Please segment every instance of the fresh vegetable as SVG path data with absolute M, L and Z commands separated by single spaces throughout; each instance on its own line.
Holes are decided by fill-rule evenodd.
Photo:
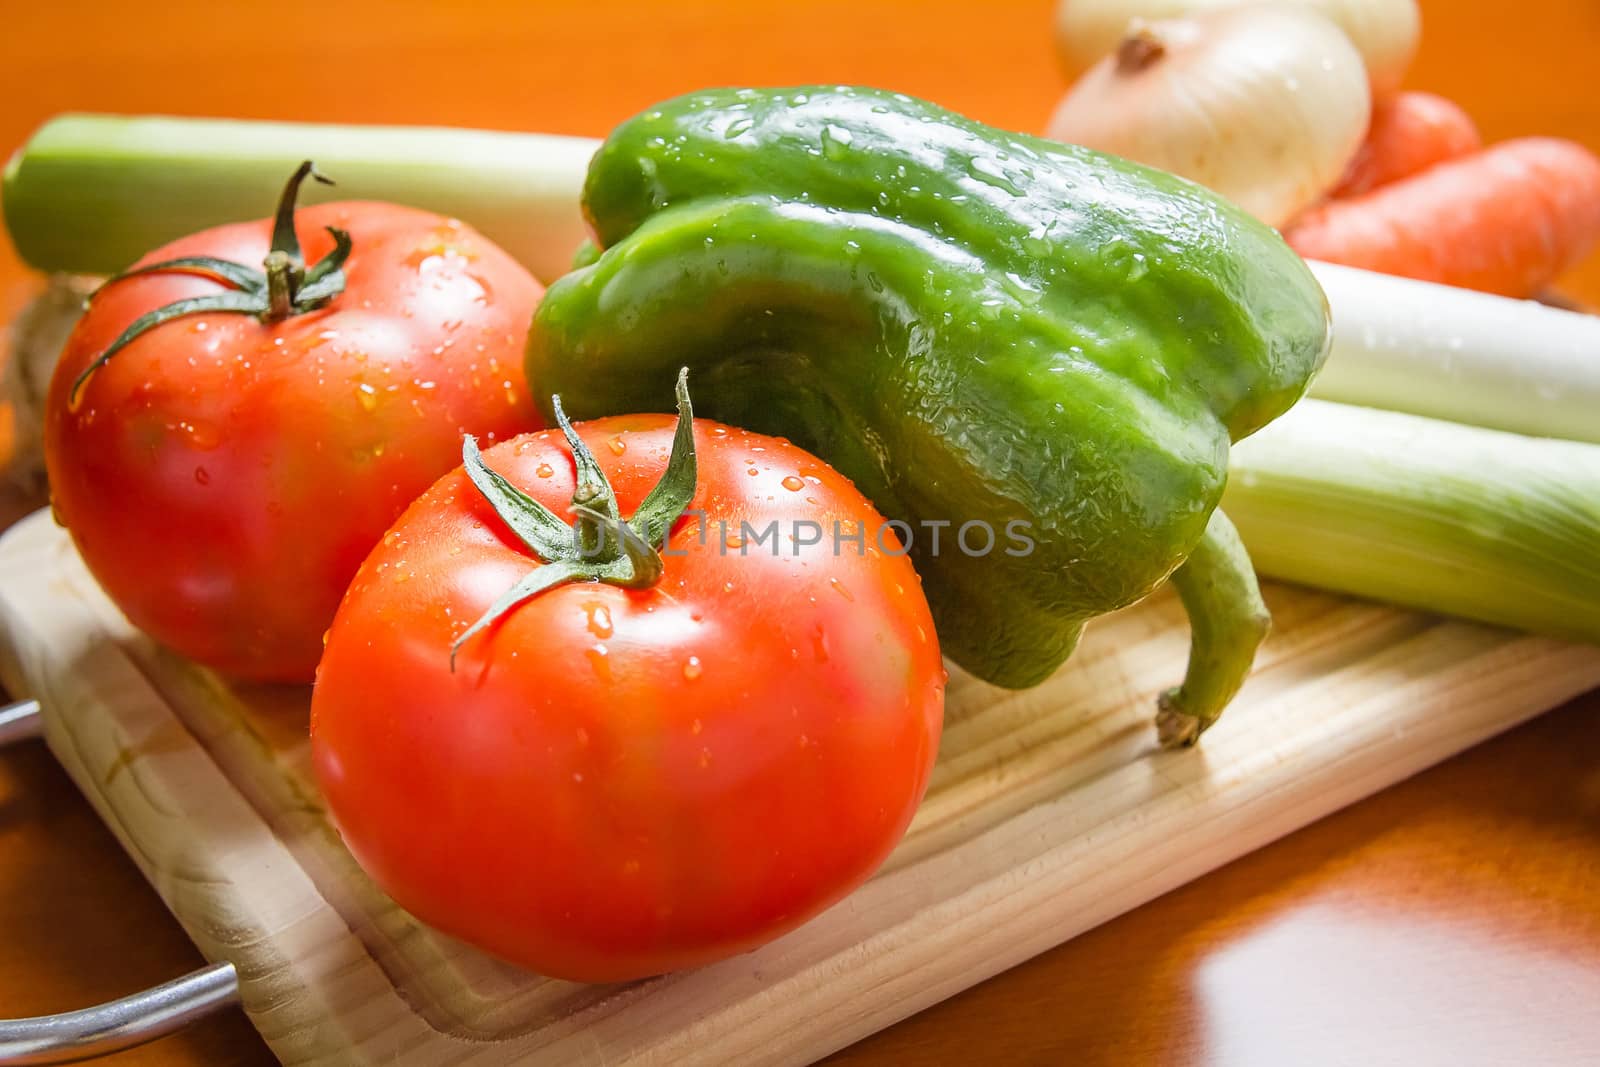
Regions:
M 1375 105 L 1368 133 L 1343 179 L 1330 195 L 1337 197 L 1357 196 L 1395 180 L 1420 172 L 1435 164 L 1464 156 L 1481 148 L 1480 135 L 1471 117 L 1454 102 L 1427 92 L 1403 92 Z
M 1325 300 L 1303 263 L 1267 228 L 1191 183 L 1087 150 L 993 129 L 904 96 L 848 87 L 706 92 L 663 103 L 618 128 L 594 157 L 584 203 L 603 254 L 550 287 L 529 338 L 528 368 L 583 417 L 660 406 L 663 368 L 694 366 L 704 408 L 731 423 L 789 436 L 848 475 L 885 514 L 906 523 L 947 655 L 988 682 L 1020 688 L 1042 682 L 1071 652 L 1087 619 L 1142 598 L 1171 574 L 1179 586 L 1247 587 L 1254 579 L 1212 513 L 1222 487 L 1229 444 L 1276 417 L 1299 397 L 1327 349 Z M 1250 666 L 1258 630 L 1231 622 L 1249 611 L 1234 605 L 1217 629 L 1235 639 L 1196 663 L 1183 693 L 1225 695 Z M 1167 736 L 1187 740 L 1222 711 L 1213 699 L 1167 713 Z M 1197 595 L 1192 604 L 1221 612 L 1215 600 Z
M 1234 452 L 1225 502 L 1262 574 L 1409 606 L 1566 638 L 1600 642 L 1600 445 L 1538 439 L 1401 414 L 1309 400 Z
M 1361 55 L 1375 97 L 1383 98 L 1397 91 L 1414 57 L 1421 31 L 1421 15 L 1416 0 L 1286 0 L 1290 3 L 1314 9 L 1336 23 L 1347 35 Z M 1056 31 L 1057 47 L 1071 77 L 1077 77 L 1117 48 L 1135 21 L 1174 18 L 1251 4 L 1257 0 L 1062 0 L 1058 8 Z
M 47 397 L 44 445 L 55 509 L 99 583 L 136 626 L 194 660 L 243 678 L 309 682 L 340 596 L 366 553 L 411 499 L 455 463 L 462 431 L 503 438 L 538 425 L 518 357 L 540 288 L 508 255 L 458 221 L 389 204 L 349 202 L 292 210 L 307 164 L 287 183 L 276 218 L 209 229 L 160 249 L 98 291 L 62 354 Z
M 1333 351 L 1310 392 L 1324 399 L 1412 413 L 1530 435 L 1558 437 L 1600 443 L 1600 318 L 1446 286 L 1395 278 L 1331 264 L 1313 263 L 1312 268 L 1329 297 L 1334 321 Z
M 585 138 L 458 129 L 389 127 L 71 114 L 54 118 L 39 129 L 5 168 L 0 200 L 13 243 L 22 259 L 40 270 L 106 274 L 122 270 L 146 251 L 202 229 L 254 216 L 274 196 L 285 175 L 308 156 L 368 199 L 408 205 L 467 221 L 546 282 L 562 274 L 585 232 L 578 202 L 585 166 L 598 142 Z
M 945 678 L 933 624 L 914 571 L 882 519 L 844 477 L 787 442 L 695 420 L 680 378 L 680 423 L 652 415 L 611 418 L 533 435 L 478 453 L 468 440 L 464 467 L 445 476 L 404 514 L 362 566 L 334 621 L 312 700 L 313 761 L 325 796 L 355 857 L 400 904 L 428 923 L 548 976 L 620 981 L 693 966 L 747 950 L 798 925 L 865 881 L 902 835 L 925 789 L 939 742 Z
M 1115 52 L 1090 70 L 1065 96 L 1048 126 L 1049 137 L 1123 156 L 1195 180 L 1238 204 L 1272 226 L 1281 225 L 1325 195 L 1341 178 L 1363 139 L 1372 107 L 1362 60 L 1338 27 L 1313 10 L 1286 6 L 1234 8 L 1200 13 L 1186 19 L 1136 24 Z
M 1364 196 L 1329 202 L 1299 218 L 1284 235 L 1303 256 L 1397 275 L 1516 297 L 1530 296 L 1589 254 L 1600 241 L 1600 159 L 1578 144 L 1549 138 L 1527 138 L 1505 142 L 1378 188 Z

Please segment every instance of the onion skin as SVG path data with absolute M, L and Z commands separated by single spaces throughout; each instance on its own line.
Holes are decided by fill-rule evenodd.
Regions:
M 1370 87 L 1359 55 L 1337 26 L 1313 11 L 1281 6 L 1221 10 L 1183 19 L 1139 25 L 1116 52 L 1092 68 L 1062 100 L 1046 131 L 1049 137 L 1125 157 L 1193 180 L 1228 198 L 1271 226 L 1281 226 L 1323 197 L 1341 179 L 1364 138 L 1371 112 Z
M 1343 29 L 1364 59 L 1374 99 L 1383 99 L 1398 91 L 1414 57 L 1421 33 L 1421 14 L 1416 0 L 1279 0 L 1315 8 Z M 1062 0 L 1057 10 L 1056 41 L 1068 78 L 1076 79 L 1116 48 L 1135 19 L 1170 19 L 1213 10 L 1246 6 L 1254 0 Z

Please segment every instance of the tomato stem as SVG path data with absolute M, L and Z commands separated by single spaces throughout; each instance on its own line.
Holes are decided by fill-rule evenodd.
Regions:
M 268 254 L 263 263 L 267 284 L 268 305 L 263 317 L 267 321 L 279 321 L 292 315 L 295 282 L 293 266 L 288 254 L 281 250 L 275 249 Z
M 697 467 L 693 436 L 693 415 L 685 369 L 680 370 L 676 387 L 678 422 L 666 470 L 631 518 L 624 520 L 619 513 L 614 491 L 591 451 L 575 431 L 556 396 L 551 399 L 556 419 L 573 455 L 577 483 L 571 505 L 576 518 L 572 527 L 487 465 L 470 434 L 463 439 L 464 472 L 503 522 L 542 563 L 496 600 L 451 644 L 451 670 L 462 645 L 522 602 L 549 589 L 572 582 L 593 581 L 629 588 L 648 588 L 661 580 L 665 567 L 660 551 L 674 523 L 685 512 L 696 491 Z
M 110 278 L 95 293 L 129 278 L 152 273 L 188 273 L 207 277 L 228 288 L 212 294 L 183 299 L 143 314 L 134 321 L 78 375 L 69 392 L 68 409 L 77 410 L 82 389 L 92 375 L 126 345 L 161 324 L 186 315 L 217 312 L 250 314 L 266 324 L 323 308 L 345 290 L 343 267 L 353 248 L 348 232 L 328 226 L 336 247 L 307 271 L 293 220 L 300 184 L 309 176 L 324 184 L 334 184 L 305 160 L 285 185 L 276 209 L 271 249 L 260 268 L 204 256 L 178 257 L 132 268 Z

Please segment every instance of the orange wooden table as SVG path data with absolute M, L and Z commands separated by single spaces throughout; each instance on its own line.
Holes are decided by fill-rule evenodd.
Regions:
M 837 1063 L 1395 1062 L 1426 1063 L 1597 1062 L 1600 1039 L 1600 695 L 1593 695 L 1245 859 L 837 1055 Z M 108 5 L 38 4 L 8 12 L 0 42 L 0 153 L 53 113 L 75 109 L 319 120 L 454 124 L 596 135 L 655 99 L 710 84 L 841 81 L 877 84 L 925 96 L 992 123 L 1038 130 L 1063 88 L 1050 48 L 1051 2 L 830 1 L 809 4 L 485 2 L 471 5 L 289 2 L 247 9 L 178 0 L 128 13 Z M 0 1016 L 54 1012 L 114 997 L 198 966 L 201 960 L 41 745 L 0 752 Z M 1486 0 L 1423 0 L 1426 43 L 1410 83 L 1455 97 L 1476 116 L 1489 140 L 1530 132 L 1569 136 L 1600 150 L 1600 99 L 1588 90 L 1600 44 L 1600 5 L 1591 0 L 1527 0 L 1513 11 Z M 273 1060 L 240 1013 L 231 1013 L 117 1060 L 118 1064 L 265 1065 Z M 20 306 L 33 283 L 0 240 L 0 321 Z M 1563 288 L 1600 304 L 1600 260 L 1591 260 Z M 0 526 L 28 502 L 0 495 Z

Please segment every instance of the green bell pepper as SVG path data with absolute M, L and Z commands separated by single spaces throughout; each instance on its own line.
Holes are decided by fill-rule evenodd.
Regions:
M 1267 621 L 1248 559 L 1218 506 L 1231 445 L 1285 411 L 1302 395 L 1329 348 L 1328 306 L 1314 277 L 1275 232 L 1196 185 L 1110 156 L 984 126 L 905 95 L 844 87 L 702 92 L 664 103 L 617 128 L 590 162 L 584 205 L 600 254 L 550 287 L 528 340 L 528 374 L 542 396 L 557 392 L 573 417 L 670 408 L 674 370 L 691 367 L 702 413 L 755 430 L 788 436 L 844 472 L 887 516 L 910 524 L 910 546 L 949 658 L 984 680 L 1014 689 L 1041 683 L 1071 654 L 1088 619 L 1140 600 L 1171 576 L 1191 617 L 1195 641 L 1185 685 L 1164 697 L 1160 731 L 1168 744 L 1192 741 L 1221 711 L 1247 673 Z M 1002 539 L 984 555 L 961 550 L 952 536 L 966 523 L 1026 532 L 1031 552 Z M 938 551 L 926 532 L 949 522 Z

